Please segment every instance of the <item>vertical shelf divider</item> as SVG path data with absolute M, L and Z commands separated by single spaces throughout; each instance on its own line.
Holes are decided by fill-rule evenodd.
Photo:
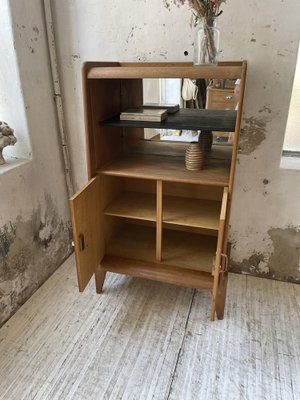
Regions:
M 162 180 L 157 180 L 157 196 L 156 217 L 156 260 L 160 262 L 161 262 L 162 256 L 162 206 L 163 208 L 162 201 Z

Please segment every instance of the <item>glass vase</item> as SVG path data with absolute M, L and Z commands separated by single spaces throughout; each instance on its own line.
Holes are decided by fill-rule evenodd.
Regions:
M 194 65 L 198 66 L 205 65 L 211 65 L 213 66 L 217 64 L 218 60 L 219 46 L 220 32 L 216 25 L 215 20 L 208 20 L 204 18 L 201 26 L 196 33 L 194 45 Z

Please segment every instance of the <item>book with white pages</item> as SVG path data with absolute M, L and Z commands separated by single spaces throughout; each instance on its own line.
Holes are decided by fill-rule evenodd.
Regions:
M 174 113 L 178 111 L 179 111 L 179 104 L 175 104 L 159 103 L 146 103 L 141 107 L 148 109 L 166 109 L 169 114 Z
M 167 118 L 167 110 L 163 109 L 146 109 L 141 108 L 137 109 L 130 109 L 123 111 L 120 115 L 120 120 L 137 121 L 143 121 L 160 122 Z

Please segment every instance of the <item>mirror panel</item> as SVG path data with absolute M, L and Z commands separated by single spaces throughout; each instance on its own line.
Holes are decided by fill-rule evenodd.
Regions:
M 226 79 L 222 80 L 208 80 L 204 79 L 194 80 L 187 79 L 143 79 L 143 103 L 174 104 L 179 104 L 179 108 L 208 109 L 219 109 L 232 110 L 237 109 L 238 105 L 239 91 L 239 81 Z M 179 131 L 163 129 L 145 129 L 145 139 L 158 140 L 163 140 L 188 142 L 198 140 L 200 131 Z M 232 140 L 232 133 L 226 132 L 213 132 L 214 144 L 220 143 L 223 144 L 231 144 Z

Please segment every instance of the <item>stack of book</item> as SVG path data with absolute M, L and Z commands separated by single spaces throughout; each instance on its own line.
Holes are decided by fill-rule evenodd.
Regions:
M 168 115 L 169 114 L 172 114 L 178 111 L 179 109 L 179 104 L 174 104 L 156 103 L 144 103 L 142 107 L 146 109 L 162 109 L 167 110 Z
M 140 108 L 133 109 L 129 109 L 124 111 L 120 114 L 120 120 L 135 121 L 143 121 L 160 122 L 166 119 L 169 113 L 176 113 L 179 109 L 179 104 L 164 104 L 150 103 L 146 103 Z

